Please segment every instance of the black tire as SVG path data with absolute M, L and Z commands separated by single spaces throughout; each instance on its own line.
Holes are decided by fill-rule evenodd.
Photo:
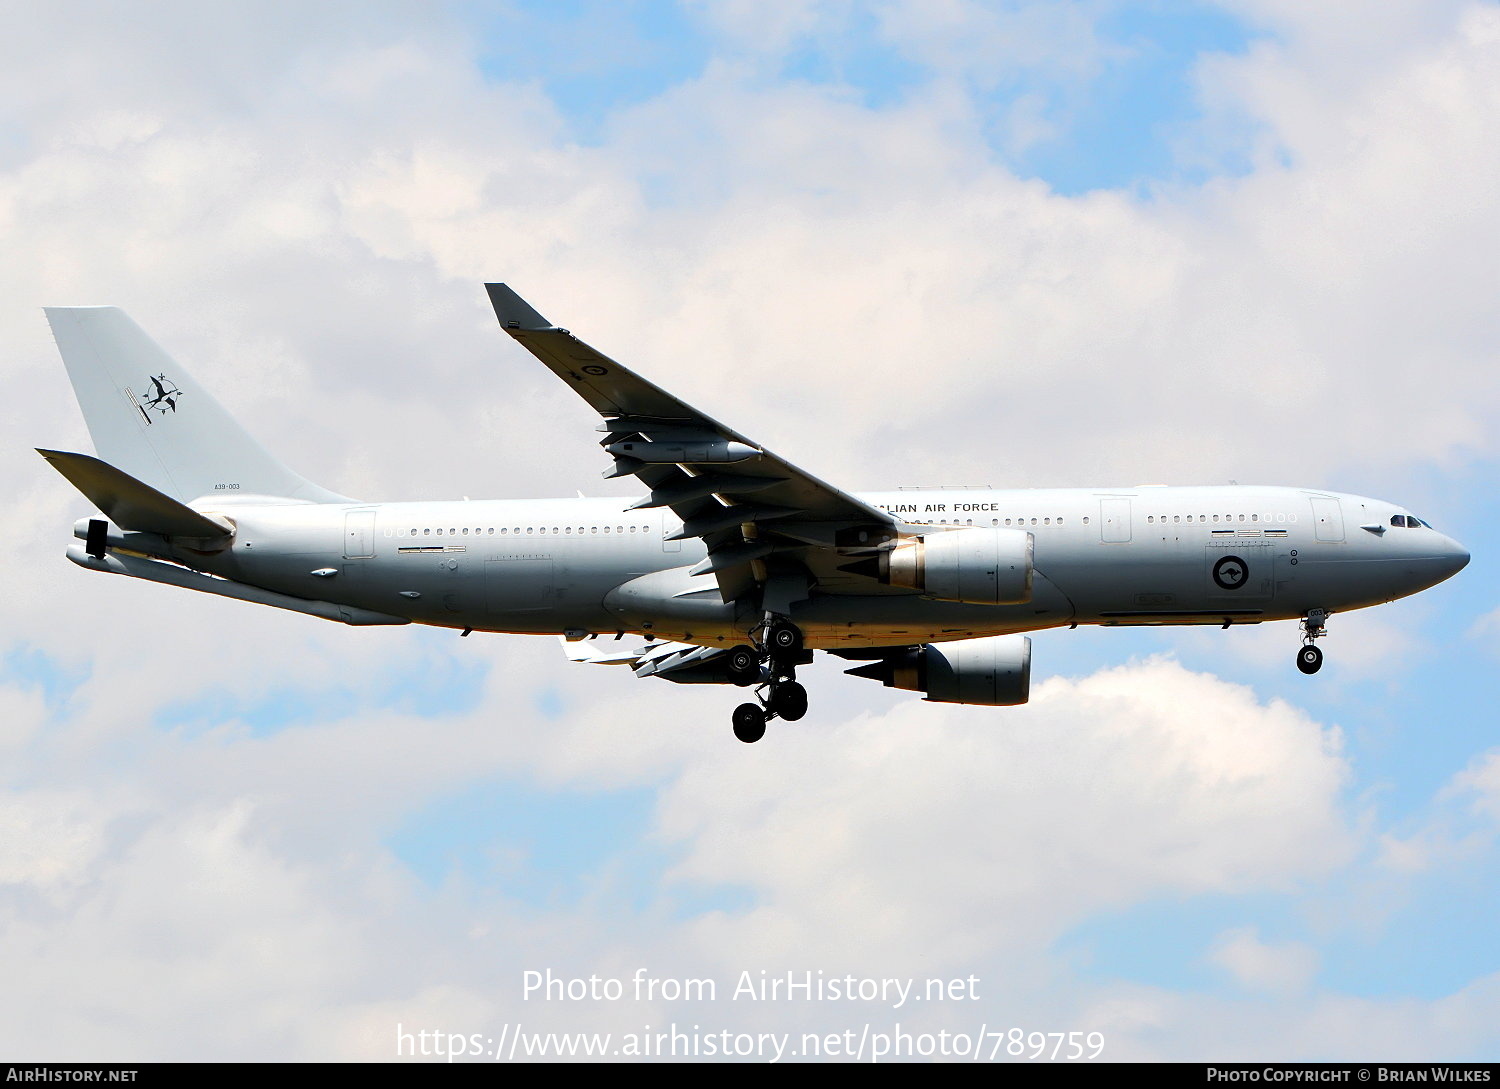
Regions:
M 1297 665 L 1299 670 L 1306 675 L 1311 675 L 1318 672 L 1323 662 L 1323 652 L 1313 644 L 1307 644 L 1300 649 L 1297 656 Z
M 730 648 L 726 655 L 726 663 L 731 681 L 738 686 L 744 687 L 757 683 L 761 677 L 761 668 L 759 656 L 753 647 L 740 645 Z
M 768 706 L 784 721 L 798 721 L 804 717 L 808 708 L 808 699 L 805 687 L 794 681 L 778 684 L 772 690 Z
M 802 633 L 796 625 L 783 621 L 777 621 L 771 625 L 767 633 L 767 643 L 774 655 L 785 657 L 800 653 L 803 645 Z
M 733 714 L 733 728 L 736 738 L 744 743 L 749 744 L 759 741 L 764 735 L 766 727 L 766 716 L 761 707 L 753 703 L 745 703 L 736 708 Z

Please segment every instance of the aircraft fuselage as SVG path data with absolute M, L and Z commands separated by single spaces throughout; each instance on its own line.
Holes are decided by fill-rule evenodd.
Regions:
M 885 492 L 859 497 L 903 520 L 905 532 L 973 526 L 1024 530 L 1034 536 L 1034 581 L 1028 602 L 995 606 L 942 601 L 856 576 L 822 580 L 816 594 L 791 606 L 808 646 L 825 649 L 938 642 L 1080 624 L 1238 624 L 1363 608 L 1417 592 L 1452 575 L 1468 560 L 1461 545 L 1409 517 L 1403 507 L 1355 495 L 1279 487 L 1220 486 L 1033 490 L 944 489 Z M 175 550 L 174 559 L 214 575 L 299 598 L 325 601 L 428 625 L 514 633 L 636 633 L 709 646 L 740 643 L 761 617 L 752 610 L 723 603 L 712 576 L 687 573 L 706 554 L 699 539 L 670 540 L 682 524 L 663 508 L 630 510 L 626 498 L 333 504 L 194 503 L 235 522 L 233 546 L 213 555 Z

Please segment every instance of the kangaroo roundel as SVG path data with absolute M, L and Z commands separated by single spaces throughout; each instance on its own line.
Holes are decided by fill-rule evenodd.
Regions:
M 1218 586 L 1227 590 L 1237 590 L 1246 583 L 1248 576 L 1248 564 L 1240 557 L 1231 555 L 1222 558 L 1216 562 L 1212 570 L 1212 577 Z

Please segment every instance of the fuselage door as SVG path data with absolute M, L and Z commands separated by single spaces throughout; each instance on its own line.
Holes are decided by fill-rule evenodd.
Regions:
M 1344 524 L 1340 501 L 1336 498 L 1327 497 L 1311 498 L 1316 540 L 1327 542 L 1341 542 L 1345 540 Z
M 1131 501 L 1127 498 L 1108 498 L 1100 500 L 1100 514 L 1101 540 L 1106 543 L 1125 543 L 1131 541 Z
M 347 512 L 344 537 L 344 557 L 350 559 L 370 558 L 374 556 L 373 546 L 376 514 L 373 510 Z

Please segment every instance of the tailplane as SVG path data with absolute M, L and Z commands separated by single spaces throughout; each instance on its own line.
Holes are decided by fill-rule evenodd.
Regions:
M 179 502 L 253 495 L 311 502 L 348 502 L 347 498 L 313 484 L 280 463 L 255 441 L 218 402 L 121 310 L 115 307 L 64 307 L 45 310 L 96 449 L 102 460 Z
M 106 463 L 83 454 L 46 450 L 37 451 L 117 526 L 124 530 L 209 541 L 218 541 L 233 536 L 234 526 L 221 516 L 200 513 Z

